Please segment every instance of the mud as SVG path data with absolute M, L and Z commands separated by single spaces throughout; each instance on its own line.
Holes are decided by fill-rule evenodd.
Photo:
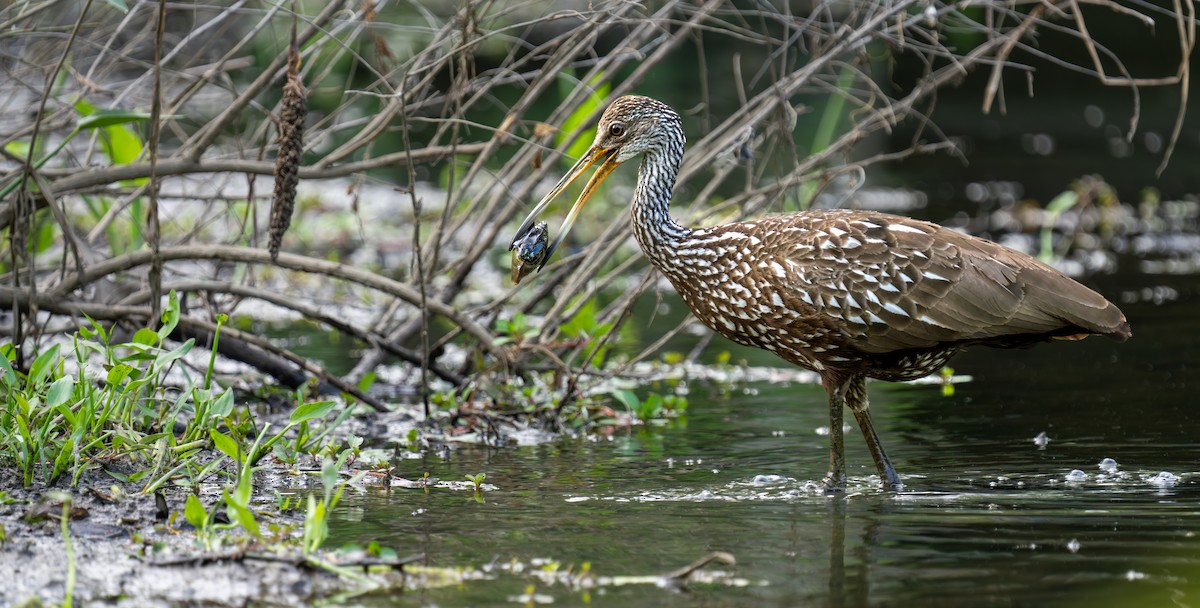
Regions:
M 73 600 L 77 605 L 139 606 L 162 605 L 223 605 L 298 606 L 346 589 L 346 581 L 331 573 L 284 562 L 247 558 L 232 547 L 209 553 L 199 547 L 194 528 L 181 517 L 187 490 L 171 489 L 163 492 L 170 515 L 160 519 L 154 495 L 140 495 L 136 486 L 116 484 L 97 472 L 70 490 L 71 504 L 68 529 L 75 570 Z M 35 485 L 25 490 L 12 472 L 1 472 L 0 487 L 6 488 L 5 504 L 0 507 L 0 523 L 5 533 L 0 548 L 0 569 L 13 575 L 0 592 L 0 606 L 29 606 L 60 604 L 66 599 L 69 567 L 67 544 L 60 527 L 63 490 Z M 299 521 L 277 513 L 266 520 L 299 525 Z M 211 495 L 204 500 L 208 505 L 215 500 Z

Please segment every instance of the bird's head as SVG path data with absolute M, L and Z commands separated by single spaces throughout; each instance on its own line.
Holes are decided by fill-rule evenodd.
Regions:
M 536 270 L 540 270 L 553 254 L 570 230 L 583 206 L 609 174 L 619 165 L 643 153 L 661 150 L 673 145 L 678 145 L 682 154 L 682 131 L 680 116 L 666 104 L 644 96 L 629 95 L 621 97 L 612 102 L 601 117 L 593 143 L 577 162 L 533 209 L 519 228 L 510 246 L 510 250 L 532 229 L 539 214 L 589 168 L 599 163 L 598 167 L 586 185 L 564 221 L 558 236 L 550 246 Z

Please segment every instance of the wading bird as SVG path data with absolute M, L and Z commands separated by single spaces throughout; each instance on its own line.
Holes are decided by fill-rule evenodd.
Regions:
M 708 327 L 737 343 L 765 349 L 790 362 L 818 373 L 829 396 L 830 440 L 829 471 L 822 483 L 830 490 L 843 489 L 846 481 L 842 431 L 844 406 L 853 412 L 885 488 L 903 487 L 872 425 L 864 379 L 911 380 L 939 371 L 952 355 L 969 346 L 1025 347 L 1050 339 L 1077 340 L 1096 333 L 1122 342 L 1131 336 L 1130 326 L 1119 309 L 1102 296 L 1031 257 L 998 244 L 926 222 L 874 211 L 813 210 L 703 228 L 688 228 L 674 221 L 667 210 L 686 143 L 680 117 L 668 105 L 643 96 L 624 96 L 616 100 L 604 111 L 592 146 L 533 210 L 518 230 L 514 245 L 529 233 L 537 216 L 590 166 L 600 163 L 566 218 L 559 236 L 540 259 L 539 270 L 566 236 L 586 201 L 617 165 L 643 155 L 631 206 L 634 235 L 647 258 L 665 275 L 696 316 Z

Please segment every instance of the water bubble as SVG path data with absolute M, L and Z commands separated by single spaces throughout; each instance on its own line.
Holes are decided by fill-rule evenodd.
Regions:
M 1074 469 L 1067 473 L 1064 478 L 1066 482 L 1081 482 L 1086 480 L 1089 476 L 1083 471 L 1078 469 Z
M 767 474 L 765 475 L 757 475 L 750 481 L 751 485 L 762 486 L 779 484 L 787 481 L 786 477 L 779 475 Z
M 1104 472 L 1110 474 L 1115 474 L 1118 470 L 1118 463 L 1114 459 L 1105 457 L 1098 464 L 1099 469 Z
M 1073 553 L 1077 553 L 1081 547 L 1080 542 L 1076 539 L 1072 538 L 1066 545 L 1067 550 Z
M 1048 444 L 1050 440 L 1047 434 L 1043 431 L 1033 438 L 1033 443 L 1040 449 L 1045 449 Z
M 1161 488 L 1170 488 L 1175 486 L 1180 479 L 1180 477 L 1166 471 L 1162 471 L 1153 476 L 1149 477 L 1146 481 L 1152 485 Z

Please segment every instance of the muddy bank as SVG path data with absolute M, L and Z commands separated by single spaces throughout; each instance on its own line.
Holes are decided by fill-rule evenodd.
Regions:
M 64 491 L 37 486 L 22 490 L 20 480 L 9 472 L 1 472 L 0 485 L 6 488 L 0 519 L 5 541 L 0 546 L 0 567 L 14 575 L 0 594 L 0 606 L 61 605 L 66 597 L 73 553 L 74 571 L 73 600 L 83 605 L 139 606 L 156 605 L 302 605 L 347 589 L 352 583 L 335 574 L 297 563 L 298 549 L 244 542 L 242 530 L 227 531 L 222 546 L 208 553 L 201 548 L 194 528 L 182 518 L 187 490 L 171 488 L 163 492 L 168 513 L 158 512 L 155 496 L 138 494 L 139 488 L 115 483 L 104 474 L 94 474 L 69 491 L 67 539 L 61 528 Z M 265 502 L 269 491 L 260 491 L 263 523 L 293 529 L 301 523 L 297 515 L 281 513 Z M 309 478 L 280 471 L 268 472 L 293 488 L 306 488 Z

